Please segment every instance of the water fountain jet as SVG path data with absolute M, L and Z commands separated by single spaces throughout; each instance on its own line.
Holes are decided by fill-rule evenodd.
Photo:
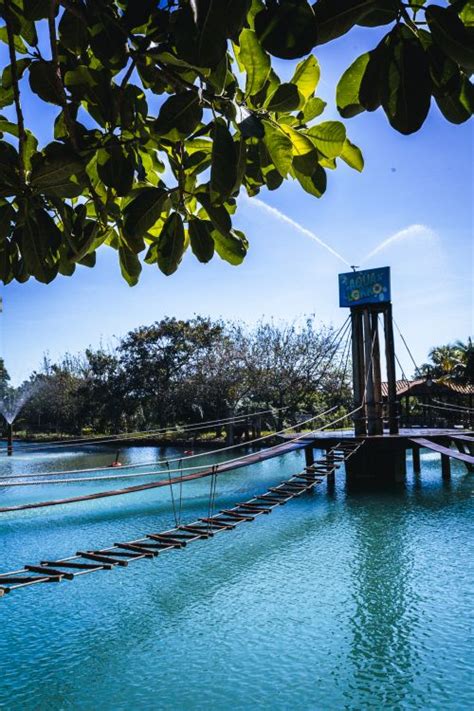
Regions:
M 13 424 L 22 409 L 28 401 L 39 388 L 43 384 L 39 381 L 26 383 L 21 386 L 17 390 L 9 389 L 9 393 L 0 398 L 0 412 L 3 416 L 7 424 L 7 455 L 12 457 L 13 451 Z

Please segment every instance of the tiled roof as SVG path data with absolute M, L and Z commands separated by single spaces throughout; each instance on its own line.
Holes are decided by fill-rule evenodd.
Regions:
M 410 395 L 445 394 L 474 395 L 474 385 L 470 384 L 466 384 L 444 380 L 433 380 L 431 385 L 427 385 L 425 377 L 411 381 L 405 380 L 398 380 L 396 384 L 396 391 L 398 396 L 405 395 Z M 382 382 L 382 397 L 388 397 L 388 382 Z

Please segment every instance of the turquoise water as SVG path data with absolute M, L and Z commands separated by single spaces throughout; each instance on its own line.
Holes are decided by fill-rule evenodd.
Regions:
M 263 709 L 282 710 L 375 709 L 470 709 L 474 708 L 473 675 L 473 475 L 454 463 L 451 482 L 442 482 L 438 456 L 425 453 L 420 477 L 409 472 L 406 485 L 385 494 L 347 492 L 343 474 L 339 475 L 334 495 L 321 488 L 316 495 L 303 497 L 254 522 L 191 547 L 110 572 L 102 572 L 68 582 L 32 587 L 0 598 L 0 708 L 11 709 Z M 45 558 L 69 555 L 80 548 L 104 546 L 174 525 L 169 489 L 161 489 L 52 509 L 0 514 L 1 571 Z M 297 472 L 303 464 L 301 453 L 295 453 L 219 477 L 218 506 L 242 500 Z M 111 462 L 111 450 L 94 449 L 19 457 L 12 463 L 0 458 L 0 474 L 79 467 Z M 138 483 L 149 478 L 126 481 L 0 489 L 0 506 L 66 496 Z M 182 518 L 188 521 L 207 513 L 208 479 L 186 484 Z M 120 455 L 127 462 L 157 458 L 158 449 L 133 447 Z

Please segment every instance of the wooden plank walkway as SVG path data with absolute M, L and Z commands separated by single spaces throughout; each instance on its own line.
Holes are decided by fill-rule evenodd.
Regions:
M 417 437 L 409 440 L 421 447 L 426 448 L 453 459 L 459 460 L 470 465 L 474 465 L 474 456 L 467 454 L 439 444 L 431 440 L 425 438 Z
M 116 496 L 153 489 L 194 480 L 230 471 L 282 455 L 308 446 L 308 442 L 302 439 L 296 442 L 286 442 L 252 454 L 217 465 L 203 471 L 169 479 L 163 479 L 119 489 L 109 490 L 80 496 L 36 502 L 4 507 L 0 507 L 0 513 L 19 511 L 56 506 Z
M 300 473 L 274 487 L 270 487 L 264 494 L 255 496 L 228 509 L 222 509 L 216 514 L 201 518 L 189 524 L 178 525 L 174 528 L 161 532 L 148 534 L 141 538 L 125 542 L 117 542 L 108 548 L 89 550 L 78 550 L 74 556 L 57 560 L 43 560 L 38 564 L 25 566 L 18 570 L 0 574 L 0 597 L 13 590 L 43 583 L 59 582 L 102 570 L 111 570 L 116 567 L 126 567 L 131 563 L 140 560 L 153 558 L 164 552 L 184 548 L 190 543 L 211 538 L 217 533 L 233 530 L 240 524 L 254 521 L 259 515 L 268 515 L 277 506 L 285 505 L 289 501 L 311 490 L 335 472 L 361 445 L 344 443 L 333 447 L 325 457 L 308 466 Z

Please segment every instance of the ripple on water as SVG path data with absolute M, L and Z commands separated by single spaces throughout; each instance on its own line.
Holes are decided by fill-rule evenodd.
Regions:
M 0 708 L 15 709 L 197 709 L 309 709 L 441 709 L 449 711 L 473 708 L 472 675 L 472 485 L 460 467 L 455 467 L 450 487 L 442 484 L 436 461 L 423 459 L 423 477 L 409 480 L 405 489 L 388 494 L 347 494 L 341 476 L 334 497 L 324 492 L 296 501 L 249 525 L 188 549 L 125 569 L 84 577 L 68 584 L 44 586 L 8 596 L 0 605 Z M 169 493 L 162 490 L 132 497 L 0 519 L 3 561 L 13 564 L 70 553 L 85 545 L 103 545 L 172 524 Z M 219 479 L 219 502 L 229 504 L 281 480 L 301 467 L 301 455 L 294 454 Z M 205 513 L 208 482 L 195 482 L 186 489 L 183 513 L 188 520 Z M 128 461 L 151 454 L 130 449 Z M 0 487 L 0 497 L 15 497 L 14 490 L 5 495 Z M 85 460 L 77 454 L 77 467 Z

